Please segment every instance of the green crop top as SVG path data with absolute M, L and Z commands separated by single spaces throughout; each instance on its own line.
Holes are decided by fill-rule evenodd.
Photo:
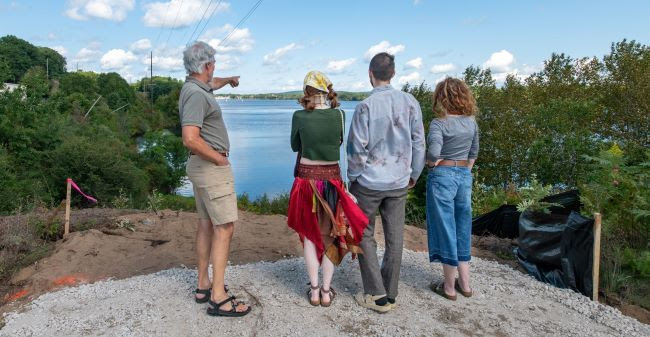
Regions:
M 291 142 L 291 147 L 294 152 L 300 151 L 302 157 L 312 160 L 325 161 L 338 161 L 340 157 L 339 149 L 342 143 L 343 132 L 342 117 L 345 118 L 345 114 L 341 114 L 342 110 L 334 109 L 317 109 L 313 110 L 299 110 L 294 112 L 292 121 Z

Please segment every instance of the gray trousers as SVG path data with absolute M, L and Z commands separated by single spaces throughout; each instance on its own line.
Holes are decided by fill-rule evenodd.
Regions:
M 359 255 L 359 261 L 364 290 L 364 294 L 369 294 L 374 296 L 385 295 L 393 299 L 397 297 L 403 246 L 403 235 L 405 219 L 405 211 L 407 188 L 387 191 L 380 191 L 368 189 L 355 182 L 350 187 L 350 191 L 358 200 L 358 205 L 368 218 L 370 222 L 365 231 L 360 246 L 364 253 Z M 381 216 L 385 240 L 385 254 L 380 268 L 377 254 L 377 244 L 374 237 L 375 227 L 375 217 L 378 210 Z

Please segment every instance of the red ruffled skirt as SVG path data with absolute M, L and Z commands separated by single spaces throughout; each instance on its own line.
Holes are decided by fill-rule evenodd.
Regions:
M 320 262 L 324 253 L 336 266 L 340 263 L 347 252 L 354 254 L 363 253 L 359 246 L 364 231 L 369 221 L 363 212 L 346 192 L 340 176 L 340 170 L 338 165 L 299 165 L 296 171 L 296 177 L 290 195 L 288 214 L 288 225 L 298 233 L 302 242 L 306 238 L 313 242 L 316 248 Z

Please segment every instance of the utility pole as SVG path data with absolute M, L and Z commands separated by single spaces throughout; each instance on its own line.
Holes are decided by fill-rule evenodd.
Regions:
M 150 84 L 151 100 L 150 104 L 151 112 L 153 112 L 153 65 L 152 61 L 153 55 L 152 57 L 153 53 L 151 50 L 150 57 Z

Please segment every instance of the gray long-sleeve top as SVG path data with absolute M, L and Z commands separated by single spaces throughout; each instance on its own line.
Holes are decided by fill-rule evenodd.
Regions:
M 427 139 L 427 144 L 428 148 L 427 155 L 427 160 L 435 162 L 437 159 L 460 160 L 476 159 L 479 151 L 479 129 L 474 116 L 458 116 L 450 115 L 444 118 L 436 118 L 431 122 Z
M 407 186 L 410 178 L 417 180 L 424 166 L 425 152 L 425 137 L 421 110 L 418 102 L 411 94 L 397 90 L 389 85 L 373 88 L 370 96 L 357 106 L 349 130 L 347 151 L 348 155 L 348 176 L 351 181 L 357 181 L 363 186 L 370 189 L 383 191 L 403 188 Z

